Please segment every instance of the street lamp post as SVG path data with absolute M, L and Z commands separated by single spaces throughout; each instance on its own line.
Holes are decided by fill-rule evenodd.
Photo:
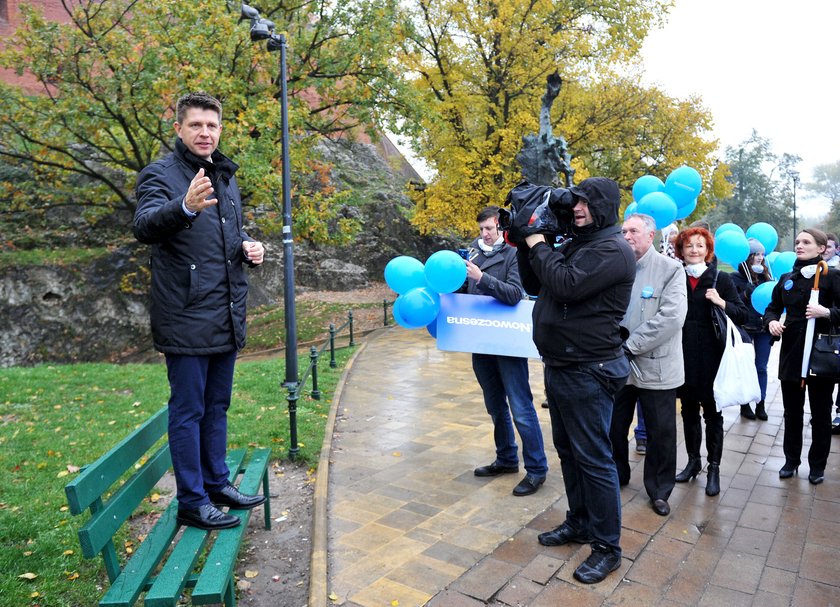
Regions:
M 285 333 L 286 337 L 285 350 L 286 372 L 283 386 L 287 389 L 287 394 L 290 428 L 290 439 L 289 456 L 293 461 L 299 453 L 297 433 L 296 413 L 299 387 L 295 299 L 294 286 L 294 259 L 291 206 L 290 167 L 286 62 L 286 40 L 284 35 L 274 33 L 274 22 L 261 18 L 258 10 L 242 2 L 241 7 L 241 19 L 251 21 L 250 37 L 253 42 L 267 40 L 267 51 L 280 51 L 279 75 L 282 131 L 281 136 L 283 214 L 284 282 Z
M 795 244 L 797 232 L 797 225 L 796 212 L 797 208 L 796 197 L 796 190 L 800 181 L 799 172 L 794 170 L 790 170 L 789 175 L 792 180 L 793 208 L 793 248 L 795 251 Z

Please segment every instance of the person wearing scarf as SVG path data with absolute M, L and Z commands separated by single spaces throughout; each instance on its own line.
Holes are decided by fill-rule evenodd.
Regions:
M 773 340 L 771 336 L 764 327 L 762 316 L 752 306 L 751 297 L 754 290 L 759 285 L 772 280 L 771 274 L 765 260 L 765 247 L 757 240 L 751 237 L 748 241 L 750 253 L 745 261 L 739 264 L 736 271 L 730 274 L 733 283 L 747 310 L 747 319 L 742 327 L 749 335 L 752 340 L 755 352 L 755 362 L 761 393 L 761 400 L 756 403 L 755 413 L 748 402 L 741 406 L 741 416 L 747 419 L 753 420 L 757 418 L 763 421 L 768 419 L 765 407 L 765 402 L 767 383 L 767 366 Z
M 734 323 L 741 324 L 746 318 L 746 310 L 727 273 L 719 272 L 714 254 L 714 241 L 709 231 L 700 227 L 690 227 L 680 232 L 675 242 L 676 255 L 685 263 L 688 308 L 682 334 L 685 383 L 678 389 L 688 461 L 687 465 L 675 478 L 675 482 L 687 482 L 697 476 L 702 468 L 700 452 L 703 435 L 700 413 L 702 408 L 705 430 L 708 467 L 705 491 L 708 496 L 716 496 L 720 491 L 720 468 L 723 450 L 723 415 L 717 408 L 714 396 L 713 386 L 724 348 L 714 331 L 711 305 L 719 306 Z
M 779 478 L 786 479 L 797 473 L 801 460 L 805 391 L 802 387 L 801 371 L 808 319 L 815 319 L 814 335 L 829 333 L 831 328 L 840 325 L 840 271 L 830 268 L 827 276 L 820 276 L 818 304 L 809 304 L 817 266 L 826 247 L 827 235 L 816 228 L 807 228 L 798 233 L 795 240 L 796 259 L 792 271 L 779 277 L 764 315 L 764 324 L 774 338 L 781 338 L 779 373 L 783 401 L 785 426 L 783 444 L 785 463 L 779 471 Z M 812 442 L 808 453 L 809 483 L 816 485 L 822 483 L 831 443 L 831 418 L 832 396 L 835 380 L 823 377 L 811 376 L 805 378 L 812 417 Z
M 529 382 L 528 358 L 472 353 L 472 363 L 475 375 L 482 389 L 486 409 L 493 422 L 496 457 L 492 464 L 475 468 L 474 475 L 482 477 L 519 472 L 518 450 L 514 432 L 514 424 L 522 441 L 522 454 L 526 475 L 513 490 L 514 496 L 526 496 L 535 493 L 544 482 L 548 469 L 541 428 L 534 404 Z M 480 235 L 467 251 L 467 294 L 490 296 L 507 305 L 515 305 L 523 299 L 524 293 L 519 274 L 516 249 L 506 243 L 499 227 L 499 207 L 491 206 L 482 210 L 477 217 Z

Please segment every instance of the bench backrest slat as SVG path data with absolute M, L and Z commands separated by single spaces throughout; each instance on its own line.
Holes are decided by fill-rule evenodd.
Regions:
M 80 530 L 78 534 L 83 554 L 86 558 L 92 558 L 106 545 L 124 522 L 130 517 L 137 507 L 164 475 L 171 465 L 171 458 L 168 443 L 158 449 L 135 474 L 130 477 L 104 504 L 103 508 L 92 514 L 90 519 Z
M 73 515 L 80 514 L 101 496 L 128 470 L 134 467 L 141 454 L 145 453 L 167 432 L 168 416 L 168 408 L 164 406 L 136 430 L 92 464 L 86 467 L 78 476 L 65 487 L 69 508 Z

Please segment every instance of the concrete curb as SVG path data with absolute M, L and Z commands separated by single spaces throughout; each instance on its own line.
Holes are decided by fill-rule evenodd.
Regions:
M 365 349 L 368 342 L 364 341 L 348 362 L 343 372 L 334 395 L 327 421 L 318 463 L 313 500 L 312 545 L 310 571 L 309 598 L 308 607 L 326 607 L 328 598 L 328 576 L 327 567 L 328 549 L 327 516 L 329 473 L 332 440 L 337 412 L 347 379 L 356 360 Z

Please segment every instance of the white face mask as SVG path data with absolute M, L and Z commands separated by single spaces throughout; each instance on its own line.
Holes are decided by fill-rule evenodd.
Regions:
M 757 274 L 762 274 L 764 271 L 764 266 L 760 264 L 756 264 L 751 266 L 751 269 Z
M 688 275 L 695 278 L 699 278 L 708 267 L 705 262 L 702 262 L 694 264 L 685 264 L 685 270 Z

